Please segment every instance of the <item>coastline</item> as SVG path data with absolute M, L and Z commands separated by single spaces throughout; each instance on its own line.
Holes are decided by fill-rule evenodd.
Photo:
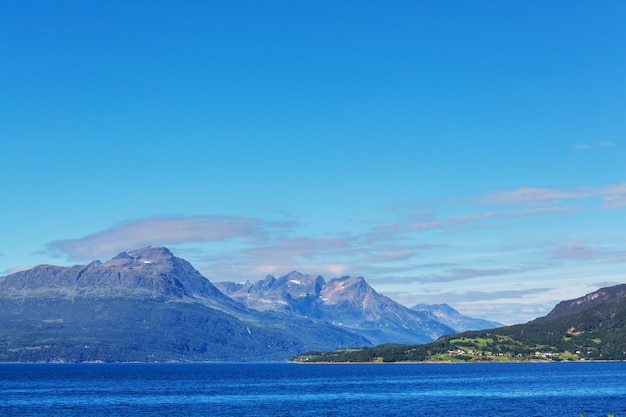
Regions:
M 289 363 L 300 365 L 373 365 L 392 365 L 403 364 L 412 365 L 419 364 L 428 365 L 432 364 L 441 365 L 450 365 L 483 364 L 522 364 L 526 363 L 547 364 L 583 363 L 624 363 L 626 360 L 589 360 L 567 361 L 552 361 L 530 360 L 528 361 L 408 361 L 386 362 L 339 362 L 307 361 L 289 361 Z

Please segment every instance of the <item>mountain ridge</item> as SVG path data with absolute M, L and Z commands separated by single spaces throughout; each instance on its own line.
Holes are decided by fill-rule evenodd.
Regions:
M 293 271 L 277 278 L 269 275 L 263 280 L 241 284 L 229 282 L 215 282 L 216 286 L 227 295 L 250 308 L 266 311 L 271 310 L 337 325 L 362 335 L 376 344 L 385 343 L 425 343 L 446 334 L 457 333 L 456 329 L 443 322 L 429 311 L 423 310 L 412 310 L 375 291 L 363 277 L 343 276 L 326 281 L 321 275 L 309 275 Z M 459 317 L 466 317 L 461 315 L 455 311 Z
M 186 261 L 176 257 L 167 249 L 149 247 L 127 253 L 123 252 L 106 262 L 95 261 L 88 264 L 66 267 L 43 265 L 0 278 L 0 351 L 0 361 L 101 361 L 240 360 L 285 360 L 293 353 L 310 347 L 369 345 L 369 340 L 343 329 L 301 318 L 291 318 L 270 312 L 262 313 L 249 309 L 226 296 Z M 82 346 L 97 346 L 88 349 Z
M 118 254 L 105 262 L 97 260 L 84 265 L 67 266 L 41 265 L 0 278 L 0 361 L 100 361 L 241 360 L 285 360 L 303 351 L 365 346 L 381 343 L 424 343 L 457 331 L 439 320 L 429 310 L 414 311 L 377 292 L 361 277 L 344 276 L 326 281 L 321 275 L 308 275 L 295 271 L 280 277 L 269 276 L 254 283 L 212 283 L 188 262 L 162 247 L 148 247 Z
M 535 319 L 534 321 L 538 322 L 545 321 L 586 310 L 601 304 L 616 303 L 622 300 L 626 299 L 626 284 L 622 284 L 611 287 L 604 287 L 576 299 L 563 301 L 559 302 L 546 316 Z

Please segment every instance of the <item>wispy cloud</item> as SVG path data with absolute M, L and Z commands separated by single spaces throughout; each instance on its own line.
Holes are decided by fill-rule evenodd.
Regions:
M 432 214 L 425 214 L 421 213 L 418 215 L 414 214 L 410 214 L 400 221 L 398 222 L 376 226 L 376 232 L 379 233 L 395 234 L 399 233 L 416 232 L 427 231 L 431 230 L 442 229 L 446 227 L 446 224 L 444 220 L 435 218 Z
M 200 216 L 196 217 L 155 217 L 121 223 L 109 229 L 80 238 L 54 241 L 47 246 L 49 250 L 58 255 L 63 255 L 72 260 L 89 260 L 111 255 L 125 250 L 137 248 L 149 245 L 163 245 L 193 242 L 200 242 L 221 241 L 233 239 L 244 239 L 250 241 L 261 241 L 265 239 L 268 229 L 279 227 L 291 227 L 288 223 L 273 223 L 253 218 L 222 216 Z
M 571 241 L 559 246 L 526 242 L 529 247 L 512 253 L 511 249 L 521 244 L 500 233 L 495 247 L 481 238 L 481 230 L 492 228 L 519 227 L 525 216 L 537 216 L 566 213 L 588 209 L 589 204 L 571 204 L 592 197 L 603 202 L 605 208 L 618 208 L 626 206 L 626 183 L 571 189 L 523 187 L 486 193 L 483 198 L 459 200 L 409 206 L 382 214 L 366 223 L 356 221 L 330 233 L 308 233 L 302 225 L 294 222 L 273 222 L 257 218 L 211 215 L 201 216 L 155 217 L 124 222 L 105 230 L 74 239 L 60 240 L 48 244 L 48 252 L 74 260 L 86 261 L 106 258 L 115 254 L 145 246 L 168 246 L 190 261 L 211 280 L 257 280 L 268 274 L 283 274 L 295 269 L 328 277 L 347 275 L 363 275 L 383 285 L 404 285 L 416 288 L 442 287 L 449 283 L 461 287 L 485 282 L 513 280 L 530 270 L 553 268 L 578 260 L 604 262 L 623 262 L 626 255 L 618 251 Z M 463 233 L 473 240 L 449 238 L 448 233 Z M 484 254 L 480 257 L 458 256 L 460 247 L 468 254 L 474 252 Z
M 601 197 L 606 208 L 612 209 L 626 207 L 626 183 L 619 183 L 593 187 L 587 186 L 579 187 L 573 190 L 566 190 L 549 188 L 519 187 L 513 190 L 502 190 L 490 192 L 477 200 L 478 203 L 500 205 L 516 205 L 520 204 L 535 205 L 564 202 L 572 200 L 581 200 L 596 197 Z M 542 207 L 536 210 L 547 212 L 550 210 L 558 210 L 550 207 Z M 519 212 L 521 216 L 524 212 Z M 514 214 L 517 212 L 508 212 Z M 533 212 L 525 212 L 529 214 Z
M 574 145 L 573 146 L 574 150 L 581 151 L 593 149 L 591 144 L 576 144 Z M 614 142 L 608 141 L 602 141 L 598 143 L 597 142 L 597 146 L 605 148 L 607 147 L 611 147 L 615 146 Z
M 442 234 L 470 233 L 476 231 L 487 229 L 498 229 L 503 227 L 504 219 L 508 218 L 552 214 L 563 214 L 577 212 L 581 207 L 571 206 L 551 206 L 529 207 L 516 210 L 509 210 L 489 211 L 467 214 L 452 215 L 444 218 L 436 218 L 434 214 L 423 215 L 421 221 L 415 222 L 415 216 L 409 215 L 392 223 L 376 226 L 371 234 L 372 239 L 376 241 L 386 239 L 398 239 L 411 235 L 428 232 L 434 232 Z M 505 201 L 525 201 L 518 196 L 513 198 L 505 195 L 498 197 L 503 205 Z M 503 220 L 499 222 L 486 222 L 491 220 Z M 466 210 L 472 209 L 465 206 Z
M 313 258 L 331 254 L 345 253 L 345 251 L 349 251 L 353 244 L 352 240 L 345 238 L 333 238 L 329 237 L 321 238 L 309 238 L 301 237 L 272 242 L 271 244 L 244 249 L 242 253 L 257 259 L 267 259 L 280 258 L 292 260 L 295 258 Z
M 589 261 L 614 261 L 626 262 L 626 250 L 615 250 L 600 246 L 589 245 L 578 239 L 573 239 L 553 249 L 552 254 L 553 258 L 560 260 Z
M 544 287 L 537 287 L 535 288 L 531 288 L 515 290 L 483 291 L 475 291 L 457 292 L 449 291 L 432 294 L 424 294 L 420 296 L 425 302 L 442 302 L 438 300 L 450 300 L 450 302 L 480 302 L 500 300 L 519 299 L 530 295 L 541 294 L 552 290 L 552 288 Z
M 310 273 L 323 273 L 337 275 L 353 274 L 359 272 L 388 270 L 390 264 L 406 262 L 424 250 L 443 247 L 439 244 L 405 242 L 395 233 L 364 228 L 359 231 L 339 231 L 334 235 L 303 235 L 295 222 L 274 222 L 253 218 L 211 215 L 191 217 L 155 217 L 120 223 L 108 229 L 79 238 L 55 241 L 47 245 L 47 254 L 66 258 L 71 261 L 89 261 L 95 259 L 105 259 L 118 253 L 146 246 L 180 246 L 180 256 L 184 256 L 211 278 L 235 280 L 260 278 L 267 274 L 279 274 L 295 269 Z
M 479 221 L 487 219 L 492 219 L 502 214 L 494 212 L 485 212 L 487 213 L 471 214 L 467 215 L 453 216 L 449 217 L 449 220 L 454 223 L 462 223 Z
M 519 217 L 524 216 L 557 213 L 567 213 L 579 210 L 575 207 L 567 206 L 569 207 L 547 207 L 531 208 L 520 210 L 508 210 L 496 212 L 489 212 L 474 214 L 455 216 L 448 217 L 448 224 L 464 223 L 473 222 L 498 218 L 513 217 Z
M 621 281 L 600 281 L 592 284 L 590 286 L 592 289 L 592 291 L 595 291 L 596 289 L 610 287 L 622 284 L 624 283 Z
M 419 303 L 433 304 L 446 303 L 452 306 L 463 314 L 500 321 L 506 316 L 506 324 L 520 323 L 547 314 L 555 305 L 556 301 L 542 301 L 538 300 L 554 297 L 549 293 L 554 289 L 547 287 L 534 287 L 536 288 L 502 290 L 496 291 L 464 291 L 424 292 L 417 294 L 410 292 L 385 292 L 386 295 L 406 306 L 411 307 Z
M 544 203 L 556 201 L 587 198 L 588 194 L 580 191 L 569 191 L 547 188 L 523 187 L 519 187 L 513 190 L 504 190 L 491 192 L 481 199 L 482 202 L 490 204 L 501 205 L 513 205 L 527 203 Z
M 246 248 L 226 254 L 215 254 L 202 257 L 203 271 L 211 275 L 233 275 L 232 265 L 237 265 L 239 278 L 256 279 L 265 274 L 280 274 L 294 269 L 309 273 L 317 273 L 327 276 L 335 276 L 364 273 L 372 274 L 406 270 L 407 266 L 397 267 L 396 263 L 405 263 L 423 251 L 439 248 L 443 245 L 423 244 L 400 244 L 388 241 L 382 235 L 378 241 L 373 239 L 373 234 L 366 234 L 337 237 L 297 237 L 285 239 L 269 239 L 261 245 Z
M 620 184 L 608 185 L 595 188 L 591 189 L 591 191 L 603 197 L 603 202 L 606 208 L 615 209 L 626 207 L 626 183 L 622 183 Z
M 463 281 L 478 278 L 507 275 L 522 272 L 521 270 L 509 268 L 488 268 L 484 269 L 468 268 L 456 268 L 446 272 L 445 274 L 434 275 L 418 277 L 414 280 L 423 283 L 443 283 L 457 281 Z

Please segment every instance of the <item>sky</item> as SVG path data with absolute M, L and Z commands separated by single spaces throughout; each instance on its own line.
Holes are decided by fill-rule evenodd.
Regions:
M 148 246 L 163 246 L 190 262 L 211 281 L 255 282 L 269 275 L 282 276 L 294 270 L 326 277 L 363 276 L 374 289 L 404 305 L 448 303 L 462 313 L 513 325 L 547 314 L 560 301 L 580 297 L 599 288 L 626 282 L 626 2 L 620 1 L 295 1 L 30 1 L 0 0 L 0 277 L 41 264 L 76 265 Z

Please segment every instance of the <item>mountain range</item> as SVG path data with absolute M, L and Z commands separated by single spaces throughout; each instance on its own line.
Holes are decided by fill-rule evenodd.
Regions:
M 371 345 L 381 343 L 423 343 L 460 330 L 454 323 L 471 323 L 470 319 L 449 308 L 424 307 L 409 309 L 374 291 L 362 277 L 341 277 L 326 282 L 322 277 L 293 272 L 280 278 L 269 277 L 254 284 L 221 283 L 213 284 L 188 262 L 173 255 L 167 248 L 147 248 L 120 254 L 106 262 L 94 261 L 88 264 L 69 267 L 43 265 L 0 278 L 0 362 L 150 361 L 261 361 L 284 360 L 306 351 Z M 494 323 L 478 321 L 477 326 L 493 327 Z
M 216 282 L 215 285 L 226 295 L 250 308 L 262 311 L 275 311 L 331 324 L 361 335 L 365 337 L 374 344 L 391 343 L 427 343 L 445 334 L 452 334 L 469 329 L 481 329 L 497 327 L 498 323 L 467 317 L 446 305 L 431 306 L 419 305 L 410 309 L 377 292 L 361 277 L 346 276 L 332 279 L 328 282 L 321 276 L 307 275 L 294 271 L 282 277 L 267 276 L 264 280 L 253 283 L 240 284 L 229 282 Z
M 283 360 L 290 354 L 296 354 L 310 346 L 316 348 L 368 345 L 369 340 L 338 327 L 301 318 L 288 318 L 282 314 L 251 310 L 224 295 L 186 261 L 176 257 L 166 248 L 147 248 L 122 254 L 104 263 L 95 261 L 85 266 L 61 267 L 45 265 L 0 278 L 0 361 L 52 362 L 100 361 L 255 360 Z
M 420 345 L 389 345 L 347 350 L 340 349 L 328 352 L 314 352 L 297 356 L 293 360 L 301 362 L 372 362 L 431 361 L 460 362 L 483 361 L 523 361 L 626 360 L 626 283 L 611 287 L 603 288 L 576 299 L 560 302 L 549 314 L 526 323 L 484 330 L 463 332 L 459 334 L 443 336 L 434 342 Z

